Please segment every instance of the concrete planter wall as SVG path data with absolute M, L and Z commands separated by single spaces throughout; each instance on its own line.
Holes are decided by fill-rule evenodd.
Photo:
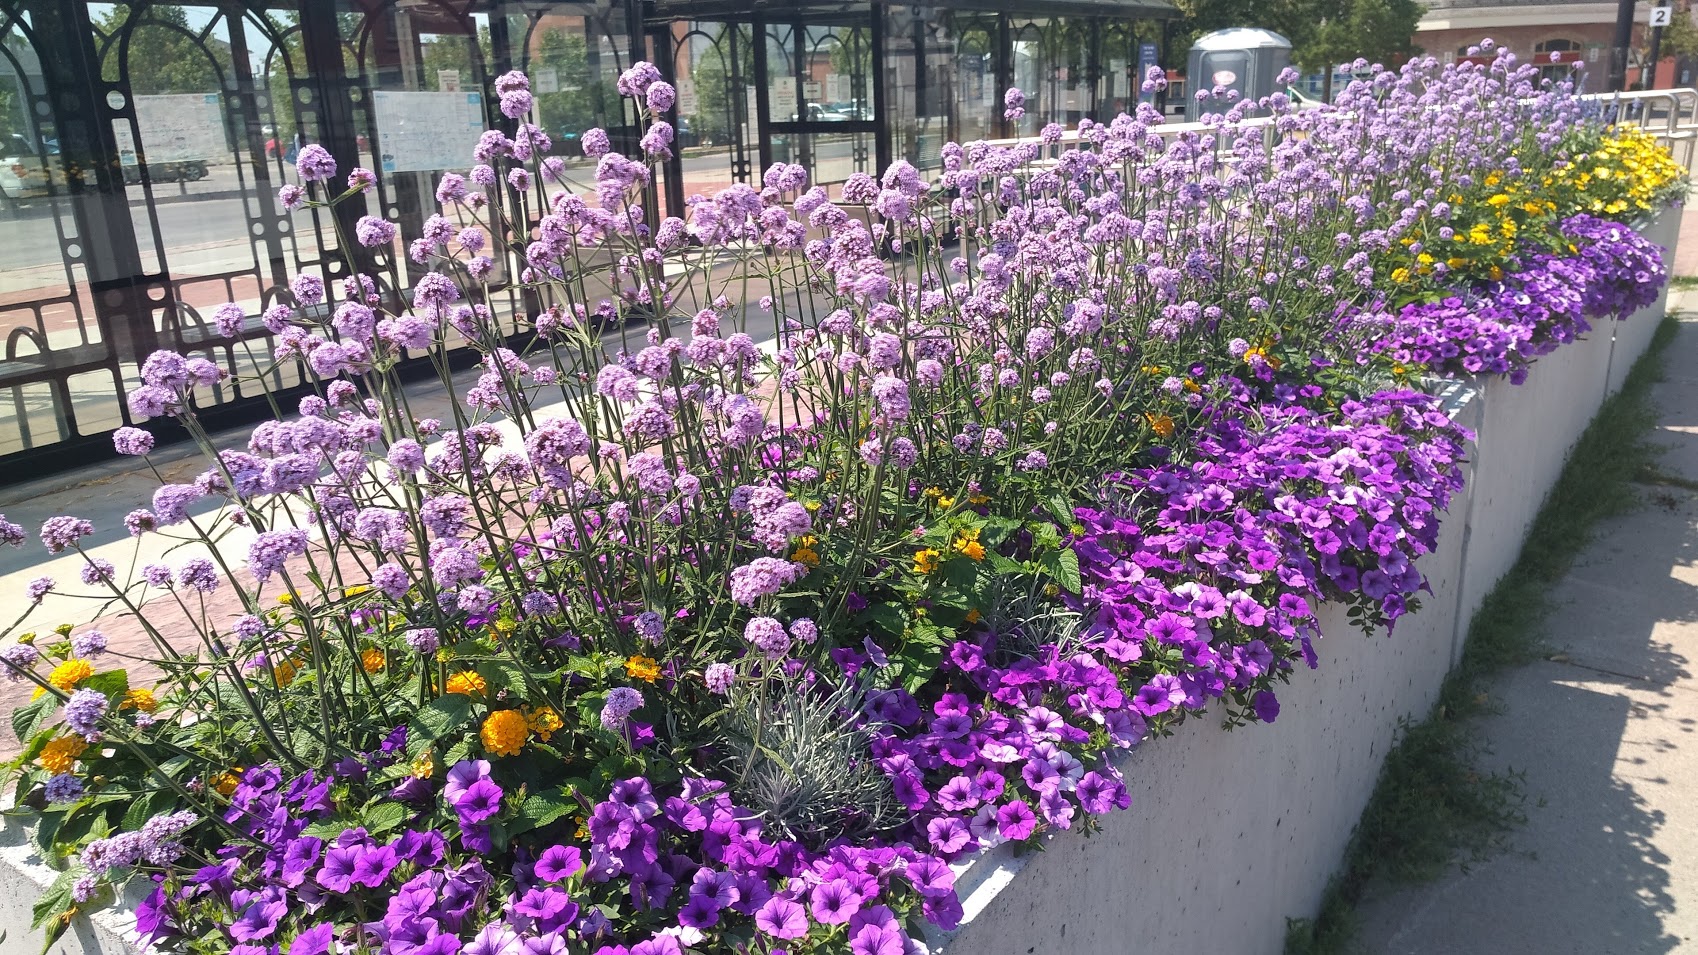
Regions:
M 1582 432 L 1647 347 L 1666 310 L 1666 293 L 1624 322 L 1600 322 L 1590 336 L 1539 359 L 1521 387 L 1500 379 L 1450 386 L 1445 398 L 1454 418 L 1478 433 L 1466 492 L 1454 500 L 1437 549 L 1421 565 L 1434 590 L 1391 636 L 1353 631 L 1340 607 L 1323 607 L 1319 670 L 1296 672 L 1275 724 L 1227 731 L 1205 717 L 1129 754 L 1122 766 L 1134 801 L 1131 810 L 1104 817 L 1104 829 L 1088 838 L 1062 832 L 1040 852 L 1017 856 L 1006 846 L 969 862 L 957 878 L 967 917 L 944 945 L 947 955 L 1113 955 L 1169 949 L 1251 955 L 1282 952 L 1286 918 L 1313 916 L 1366 803 L 1401 718 L 1425 715 L 1460 651 L 1468 623 L 1481 601 L 1514 562 L 1530 525 Z M 1664 212 L 1640 228 L 1673 255 L 1681 209 Z
M 1104 818 L 1103 830 L 1089 838 L 1063 832 L 1041 852 L 1017 857 L 1005 846 L 965 865 L 958 880 L 967 918 L 944 944 L 949 955 L 1116 955 L 1165 949 L 1250 955 L 1281 951 L 1286 918 L 1313 914 L 1373 787 L 1400 718 L 1426 712 L 1460 651 L 1467 624 L 1480 601 L 1514 561 L 1533 517 L 1557 478 L 1575 441 L 1647 346 L 1665 310 L 1666 295 L 1625 323 L 1601 323 L 1591 336 L 1539 360 L 1523 387 L 1498 380 L 1450 384 L 1444 396 L 1451 415 L 1478 434 L 1466 490 L 1454 500 L 1437 550 L 1421 564 L 1434 590 L 1390 637 L 1352 630 L 1339 607 L 1323 607 L 1319 670 L 1296 672 L 1275 724 L 1226 732 L 1208 718 L 1188 722 L 1171 738 L 1144 745 L 1123 761 L 1134 808 Z M 42 937 L 28 930 L 31 905 L 57 874 L 43 864 L 18 824 L 0 826 L 0 955 L 38 955 Z M 51 955 L 129 955 L 135 951 L 134 920 L 118 909 L 76 922 Z M 1651 221 L 1643 229 L 1672 253 L 1680 220 L 1677 208 Z

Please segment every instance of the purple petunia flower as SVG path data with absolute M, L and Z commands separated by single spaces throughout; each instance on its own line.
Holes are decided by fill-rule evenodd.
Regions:
M 792 939 L 804 937 L 808 932 L 808 924 L 805 911 L 800 904 L 779 896 L 774 896 L 761 905 L 755 913 L 755 925 L 761 932 L 779 939 Z

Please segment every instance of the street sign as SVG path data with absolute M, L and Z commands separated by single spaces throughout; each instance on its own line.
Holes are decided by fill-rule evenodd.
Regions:
M 1650 8 L 1649 27 L 1660 28 L 1669 26 L 1672 22 L 1673 6 L 1655 6 Z

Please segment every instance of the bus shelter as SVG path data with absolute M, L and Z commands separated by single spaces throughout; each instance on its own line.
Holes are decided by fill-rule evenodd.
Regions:
M 195 0 L 175 3 L 0 0 L 0 226 L 8 238 L 0 272 L 0 484 L 110 455 L 110 432 L 131 422 L 124 398 L 141 360 L 160 347 L 209 357 L 240 377 L 194 396 L 212 427 L 269 412 L 253 376 L 285 389 L 307 386 L 298 364 L 273 365 L 260 311 L 289 297 L 288 280 L 303 271 L 336 283 L 352 270 L 374 276 L 399 301 L 419 273 L 403 246 L 436 208 L 434 193 L 444 174 L 465 172 L 479 131 L 506 124 L 487 92 L 494 78 L 513 68 L 530 74 L 536 105 L 531 119 L 547 132 L 573 180 L 587 187 L 594 169 L 578 147 L 583 131 L 599 126 L 634 149 L 638 118 L 613 83 L 637 59 L 653 60 L 680 90 L 672 117 L 679 146 L 654 185 L 655 214 L 682 214 L 685 196 L 755 179 L 775 160 L 802 163 L 827 186 L 904 158 L 923 168 L 936 165 L 943 142 L 1033 133 L 1046 122 L 1112 115 L 1136 103 L 1143 69 L 1166 61 L 1162 26 L 1175 12 L 1168 0 L 958 0 L 920 4 L 746 0 Z M 297 179 L 292 160 L 310 142 L 377 174 L 373 191 L 329 211 L 290 213 L 277 205 L 276 189 Z M 352 242 L 354 222 L 367 213 L 388 216 L 403 227 L 395 247 L 367 249 Z M 210 333 L 210 311 L 226 301 L 240 304 L 250 319 L 234 340 Z M 1028 93 L 1028 114 L 1018 125 L 1003 121 L 1002 93 L 1014 85 Z M 537 304 L 514 290 L 503 315 L 519 335 Z M 522 197 L 508 190 L 491 198 L 520 210 Z M 502 262 L 496 277 L 516 274 L 519 263 Z

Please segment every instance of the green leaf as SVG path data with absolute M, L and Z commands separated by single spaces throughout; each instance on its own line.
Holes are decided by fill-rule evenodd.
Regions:
M 58 697 L 46 692 L 43 696 L 15 710 L 12 715 L 12 726 L 19 742 L 27 744 L 41 730 L 56 711 L 59 703 Z
M 333 817 L 314 822 L 305 827 L 302 834 L 327 840 L 331 840 L 340 835 L 343 831 L 356 825 L 354 822 L 344 817 Z
M 412 811 L 402 803 L 394 802 L 383 802 L 364 810 L 361 815 L 364 827 L 374 835 L 389 831 L 400 826 L 412 815 Z
M 115 707 L 120 703 L 129 689 L 126 671 L 122 669 L 93 674 L 80 684 L 81 688 L 93 689 L 106 695 L 110 703 Z
M 415 753 L 423 750 L 426 745 L 464 726 L 471 716 L 472 698 L 462 694 L 448 694 L 431 701 L 417 711 L 409 724 L 409 735 L 410 747 Z
M 123 816 L 119 829 L 126 832 L 139 830 L 147 822 L 155 816 L 167 812 L 176 802 L 177 797 L 172 791 L 165 789 L 156 789 L 131 802 Z
M 71 893 L 73 884 L 79 876 L 75 869 L 61 873 L 33 906 L 32 928 L 41 929 L 46 937 L 43 953 L 47 952 L 66 930 L 70 920 L 68 916 L 77 909 Z
M 857 621 L 872 626 L 892 636 L 901 636 L 906 626 L 906 616 L 900 608 L 891 604 L 879 603 L 868 607 L 857 616 Z
M 1063 526 L 1070 526 L 1076 522 L 1073 507 L 1064 495 L 1057 494 L 1050 497 L 1045 503 L 1050 514 Z
M 1061 588 L 1070 593 L 1079 594 L 1082 589 L 1082 578 L 1077 553 L 1071 549 L 1064 549 L 1045 555 L 1040 564 Z
M 484 677 L 488 684 L 487 692 L 493 695 L 502 689 L 506 689 L 521 693 L 528 687 L 526 672 L 523 668 L 507 660 L 490 660 L 477 664 L 476 671 Z
M 544 827 L 569 814 L 577 805 L 566 792 L 557 787 L 530 794 L 521 806 L 518 816 L 507 824 L 510 834 L 517 834 L 532 829 Z
M 451 766 L 469 757 L 472 749 L 472 741 L 463 739 L 450 748 L 443 754 L 442 761 L 445 765 Z

